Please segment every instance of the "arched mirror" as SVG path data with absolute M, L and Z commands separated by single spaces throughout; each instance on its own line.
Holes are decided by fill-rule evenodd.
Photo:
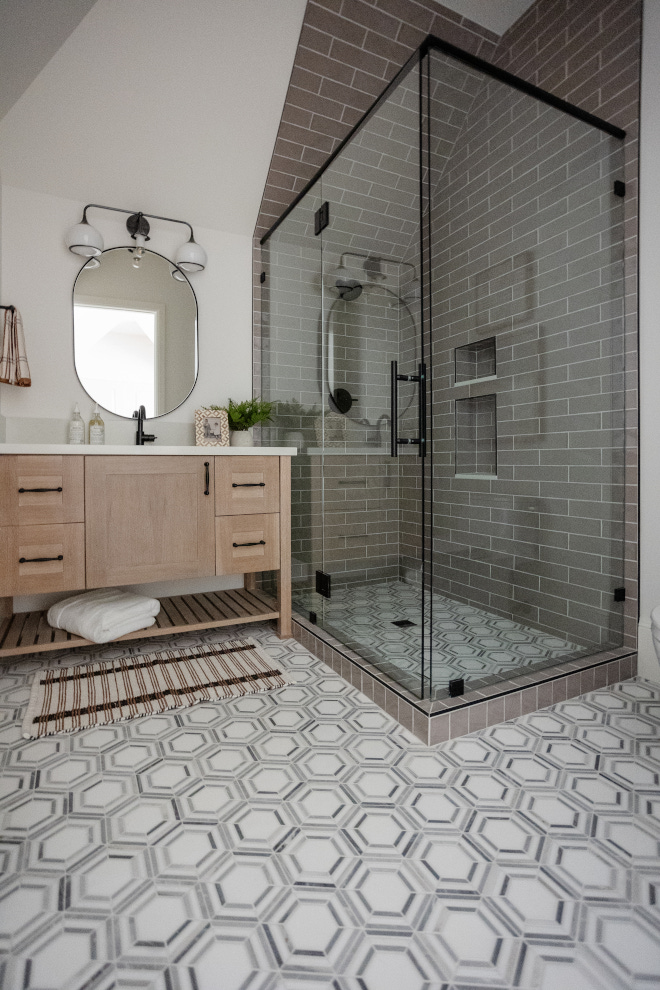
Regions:
M 162 416 L 174 410 L 188 397 L 196 382 L 198 371 L 197 302 L 190 283 L 180 268 L 163 256 L 147 249 L 136 259 L 133 248 L 119 247 L 104 251 L 81 269 L 74 284 L 73 301 L 74 356 L 77 375 L 83 387 L 92 399 L 114 414 L 130 418 L 140 405 L 145 405 L 147 419 Z

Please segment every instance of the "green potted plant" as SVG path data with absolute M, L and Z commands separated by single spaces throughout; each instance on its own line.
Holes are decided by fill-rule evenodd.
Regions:
M 253 425 L 270 420 L 273 404 L 254 396 L 254 398 L 237 402 L 230 398 L 226 408 L 230 430 L 230 444 L 234 446 L 253 446 L 252 429 Z

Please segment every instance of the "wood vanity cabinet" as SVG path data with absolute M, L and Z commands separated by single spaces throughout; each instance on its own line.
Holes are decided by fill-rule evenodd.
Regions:
M 0 656 L 82 644 L 84 640 L 48 626 L 44 611 L 12 614 L 11 603 L 13 595 L 68 591 L 245 573 L 245 588 L 162 598 L 156 627 L 130 634 L 127 638 L 276 618 L 280 637 L 291 636 L 290 521 L 290 457 L 275 455 L 149 455 L 0 455 Z M 257 589 L 254 573 L 267 570 L 279 571 L 277 600 Z
M 85 473 L 86 587 L 93 588 L 141 583 L 172 579 L 210 576 L 215 574 L 213 473 L 213 458 L 164 456 L 93 456 L 87 458 Z

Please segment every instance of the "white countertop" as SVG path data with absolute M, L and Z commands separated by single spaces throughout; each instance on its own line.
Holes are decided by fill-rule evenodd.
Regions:
M 47 444 L 32 444 L 6 443 L 0 445 L 0 454 L 19 455 L 45 454 L 50 455 L 111 455 L 166 456 L 170 455 L 185 456 L 248 456 L 252 455 L 267 456 L 292 456 L 297 454 L 297 447 L 267 447 L 175 446 L 155 446 L 149 443 L 143 446 L 131 445 Z

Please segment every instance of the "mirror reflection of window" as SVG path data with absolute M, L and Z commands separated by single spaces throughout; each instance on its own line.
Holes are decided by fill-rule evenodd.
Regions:
M 145 406 L 147 418 L 159 415 L 157 359 L 157 311 L 126 309 L 117 307 L 75 304 L 74 309 L 76 332 L 76 366 L 89 391 L 102 406 L 128 418 L 141 405 Z
M 95 261 L 100 262 L 93 268 L 83 266 L 75 280 L 73 298 L 73 329 L 76 372 L 82 386 L 94 401 L 116 415 L 130 417 L 140 405 L 145 405 L 147 418 L 169 414 L 186 400 L 195 384 L 198 368 L 196 299 L 190 283 L 170 260 L 145 248 L 138 269 L 134 267 L 134 254 L 128 246 L 105 250 Z

